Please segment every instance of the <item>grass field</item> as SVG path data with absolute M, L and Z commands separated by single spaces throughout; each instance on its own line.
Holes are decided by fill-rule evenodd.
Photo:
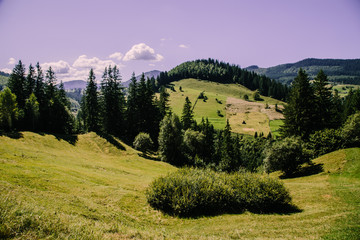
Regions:
M 338 84 L 340 85 L 336 85 L 331 89 L 336 90 L 334 89 L 338 90 L 339 95 L 340 97 L 344 97 L 348 95 L 348 93 L 350 90 L 351 89 L 355 90 L 359 88 L 360 88 L 360 85 L 343 84 Z
M 144 193 L 149 183 L 157 177 L 175 170 L 172 166 L 161 162 L 148 160 L 139 156 L 137 152 L 120 142 L 114 141 L 115 145 L 111 144 L 105 139 L 93 133 L 66 138 L 23 132 L 15 139 L 4 136 L 0 136 L 0 239 L 7 237 L 19 239 L 37 239 L 41 238 L 54 239 L 318 239 L 324 236 L 329 239 L 353 239 L 359 226 L 359 190 L 360 149 L 341 150 L 324 156 L 316 160 L 316 164 L 323 164 L 324 172 L 316 175 L 283 180 L 292 195 L 294 204 L 302 211 L 290 214 L 256 214 L 247 212 L 242 214 L 230 214 L 192 219 L 183 219 L 164 215 L 148 206 Z
M 283 125 L 283 120 L 271 120 L 269 124 L 272 135 L 272 136 L 276 137 L 280 136 L 279 128 Z
M 233 132 L 253 135 L 255 131 L 267 133 L 270 131 L 269 126 L 269 120 L 264 120 L 268 116 L 259 110 L 259 113 L 250 114 L 243 112 L 244 116 L 247 120 L 247 126 L 244 126 L 245 130 L 242 127 L 239 117 L 240 115 L 236 116 L 227 110 L 228 105 L 227 100 L 229 98 L 243 99 L 244 95 L 248 95 L 250 99 L 249 105 L 255 102 L 253 98 L 253 91 L 250 90 L 240 85 L 234 84 L 222 84 L 206 81 L 201 81 L 194 79 L 184 79 L 184 80 L 173 82 L 175 93 L 169 89 L 170 97 L 170 105 L 174 113 L 181 116 L 184 103 L 187 96 L 190 100 L 193 106 L 194 105 L 199 94 L 204 91 L 205 96 L 209 99 L 205 102 L 200 98 L 197 102 L 194 109 L 194 118 L 199 123 L 203 117 L 208 117 L 209 121 L 213 124 L 216 129 L 223 129 L 226 124 L 226 120 L 229 119 Z M 266 103 L 270 105 L 282 105 L 285 103 L 268 97 L 262 97 L 264 101 L 256 101 L 264 107 Z M 181 86 L 182 91 L 178 90 Z

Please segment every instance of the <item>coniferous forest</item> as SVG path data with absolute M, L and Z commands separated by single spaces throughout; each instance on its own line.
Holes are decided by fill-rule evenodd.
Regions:
M 332 91 L 325 73 L 321 70 L 312 83 L 304 70 L 300 69 L 290 89 L 268 78 L 242 70 L 239 67 L 210 59 L 183 63 L 167 73 L 161 73 L 157 79 L 145 79 L 144 74 L 138 82 L 134 73 L 127 91 L 122 87 L 119 69 L 115 66 L 105 68 L 99 87 L 96 77 L 92 69 L 90 70 L 86 88 L 81 103 L 81 109 L 75 117 L 70 111 L 70 104 L 62 84 L 56 85 L 56 76 L 51 67 L 44 72 L 38 62 L 34 68 L 30 63 L 27 73 L 21 61 L 15 66 L 9 78 L 8 87 L 0 93 L 1 127 L 4 131 L 20 131 L 25 130 L 61 134 L 74 134 L 92 131 L 117 137 L 145 152 L 158 153 L 160 160 L 179 166 L 209 167 L 219 171 L 233 172 L 242 169 L 257 171 L 263 167 L 269 171 L 282 170 L 287 174 L 293 174 L 298 170 L 298 166 L 321 154 L 345 147 L 360 145 L 359 132 L 360 90 L 351 90 L 345 98 L 340 98 L 336 91 Z M 184 101 L 182 116 L 175 116 L 170 109 L 166 84 L 183 78 L 191 77 L 224 83 L 240 83 L 252 89 L 259 89 L 260 93 L 288 100 L 284 110 L 284 124 L 281 128 L 282 137 L 274 140 L 270 133 L 267 137 L 262 135 L 252 137 L 233 134 L 229 122 L 223 130 L 215 130 L 207 118 L 199 122 L 194 121 L 192 104 L 188 98 Z M 301 160 L 288 169 L 290 160 L 300 158 Z M 281 154 L 285 154 L 282 164 L 278 163 Z

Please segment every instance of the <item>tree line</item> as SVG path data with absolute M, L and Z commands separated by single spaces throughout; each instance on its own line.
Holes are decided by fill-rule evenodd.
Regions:
M 259 75 L 253 72 L 242 69 L 237 65 L 231 65 L 231 64 L 212 59 L 207 60 L 203 59 L 202 60 L 198 60 L 186 62 L 179 65 L 168 72 L 161 72 L 157 79 L 158 86 L 163 86 L 173 81 L 176 81 L 187 78 L 193 78 L 227 84 L 231 83 L 240 84 L 252 90 L 258 90 L 262 96 L 266 96 L 285 101 L 289 91 L 288 87 L 263 75 Z
M 156 87 L 154 79 L 145 79 L 144 73 L 138 82 L 133 73 L 127 93 L 122 86 L 119 70 L 116 66 L 105 68 L 99 89 L 93 69 L 90 70 L 86 88 L 81 103 L 81 108 L 76 118 L 69 111 L 70 106 L 62 83 L 56 86 L 56 76 L 51 67 L 46 71 L 45 77 L 39 63 L 35 68 L 30 64 L 27 75 L 24 66 L 20 60 L 10 75 L 8 86 L 0 94 L 0 112 L 1 128 L 6 131 L 14 129 L 68 134 L 94 131 L 116 136 L 144 152 L 157 152 L 161 160 L 179 166 L 185 165 L 210 168 L 220 171 L 232 172 L 242 169 L 253 171 L 265 166 L 269 171 L 281 168 L 288 172 L 294 172 L 301 163 L 319 155 L 344 147 L 360 146 L 360 105 L 360 90 L 351 90 L 345 98 L 340 98 L 337 92 L 333 93 L 325 73 L 321 70 L 312 83 L 304 70 L 300 69 L 290 91 L 287 104 L 284 109 L 284 124 L 281 128 L 281 139 L 273 139 L 271 135 L 242 136 L 232 133 L 229 121 L 223 130 L 216 130 L 207 118 L 198 123 L 194 120 L 192 104 L 188 98 L 185 99 L 182 113 L 180 117 L 172 113 L 169 104 L 169 95 L 163 85 L 157 98 L 155 91 Z M 285 164 L 279 164 L 280 159 L 285 159 Z

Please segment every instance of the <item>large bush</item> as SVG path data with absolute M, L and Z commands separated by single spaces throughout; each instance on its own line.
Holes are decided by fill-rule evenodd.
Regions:
M 299 170 L 299 168 L 302 164 L 310 161 L 310 154 L 306 150 L 304 144 L 300 138 L 293 137 L 289 137 L 277 142 L 264 151 L 266 156 L 264 160 L 265 166 L 266 171 L 269 172 L 281 170 L 285 175 L 289 176 L 293 174 Z
M 182 169 L 163 177 L 159 178 L 152 182 L 146 193 L 148 202 L 153 208 L 158 209 L 168 214 L 185 217 L 223 213 L 238 213 L 247 210 L 258 212 L 271 212 L 284 210 L 284 206 L 289 206 L 291 202 L 291 197 L 281 182 L 273 179 L 256 174 L 246 173 L 235 173 L 231 174 L 215 172 L 210 170 L 190 169 Z
M 350 116 L 349 116 L 342 129 L 342 135 L 346 147 L 356 147 L 360 146 L 360 112 L 358 112 L 354 114 Z
M 149 134 L 148 133 L 140 132 L 135 138 L 133 144 L 134 148 L 145 153 L 153 149 L 153 146 L 154 144 Z
M 314 158 L 334 151 L 342 148 L 343 146 L 343 139 L 341 135 L 341 130 L 337 129 L 323 129 L 325 130 L 317 131 L 309 136 L 309 141 L 308 146 L 312 152 Z

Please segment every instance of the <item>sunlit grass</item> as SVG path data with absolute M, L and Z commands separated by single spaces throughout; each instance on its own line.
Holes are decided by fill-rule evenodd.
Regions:
M 242 214 L 230 214 L 190 219 L 182 219 L 165 215 L 151 208 L 146 202 L 145 191 L 151 181 L 177 169 L 167 164 L 138 157 L 138 152 L 121 143 L 125 150 L 119 149 L 94 133 L 82 135 L 67 141 L 53 136 L 24 132 L 19 139 L 12 139 L 4 136 L 0 137 L 0 232 L 4 235 L 19 239 L 37 239 L 41 238 L 58 239 L 318 239 L 324 236 L 346 236 L 347 231 L 359 226 L 358 218 L 358 193 L 359 149 L 351 150 L 342 150 L 325 156 L 314 162 L 323 163 L 325 172 L 311 176 L 282 180 L 289 190 L 295 205 L 303 211 L 298 213 L 286 214 L 257 214 L 246 212 Z M 332 169 L 351 171 L 351 175 L 334 173 Z
M 280 136 L 280 132 L 279 130 L 280 128 L 283 124 L 283 120 L 272 120 L 269 122 L 269 126 L 273 137 L 277 137 Z

